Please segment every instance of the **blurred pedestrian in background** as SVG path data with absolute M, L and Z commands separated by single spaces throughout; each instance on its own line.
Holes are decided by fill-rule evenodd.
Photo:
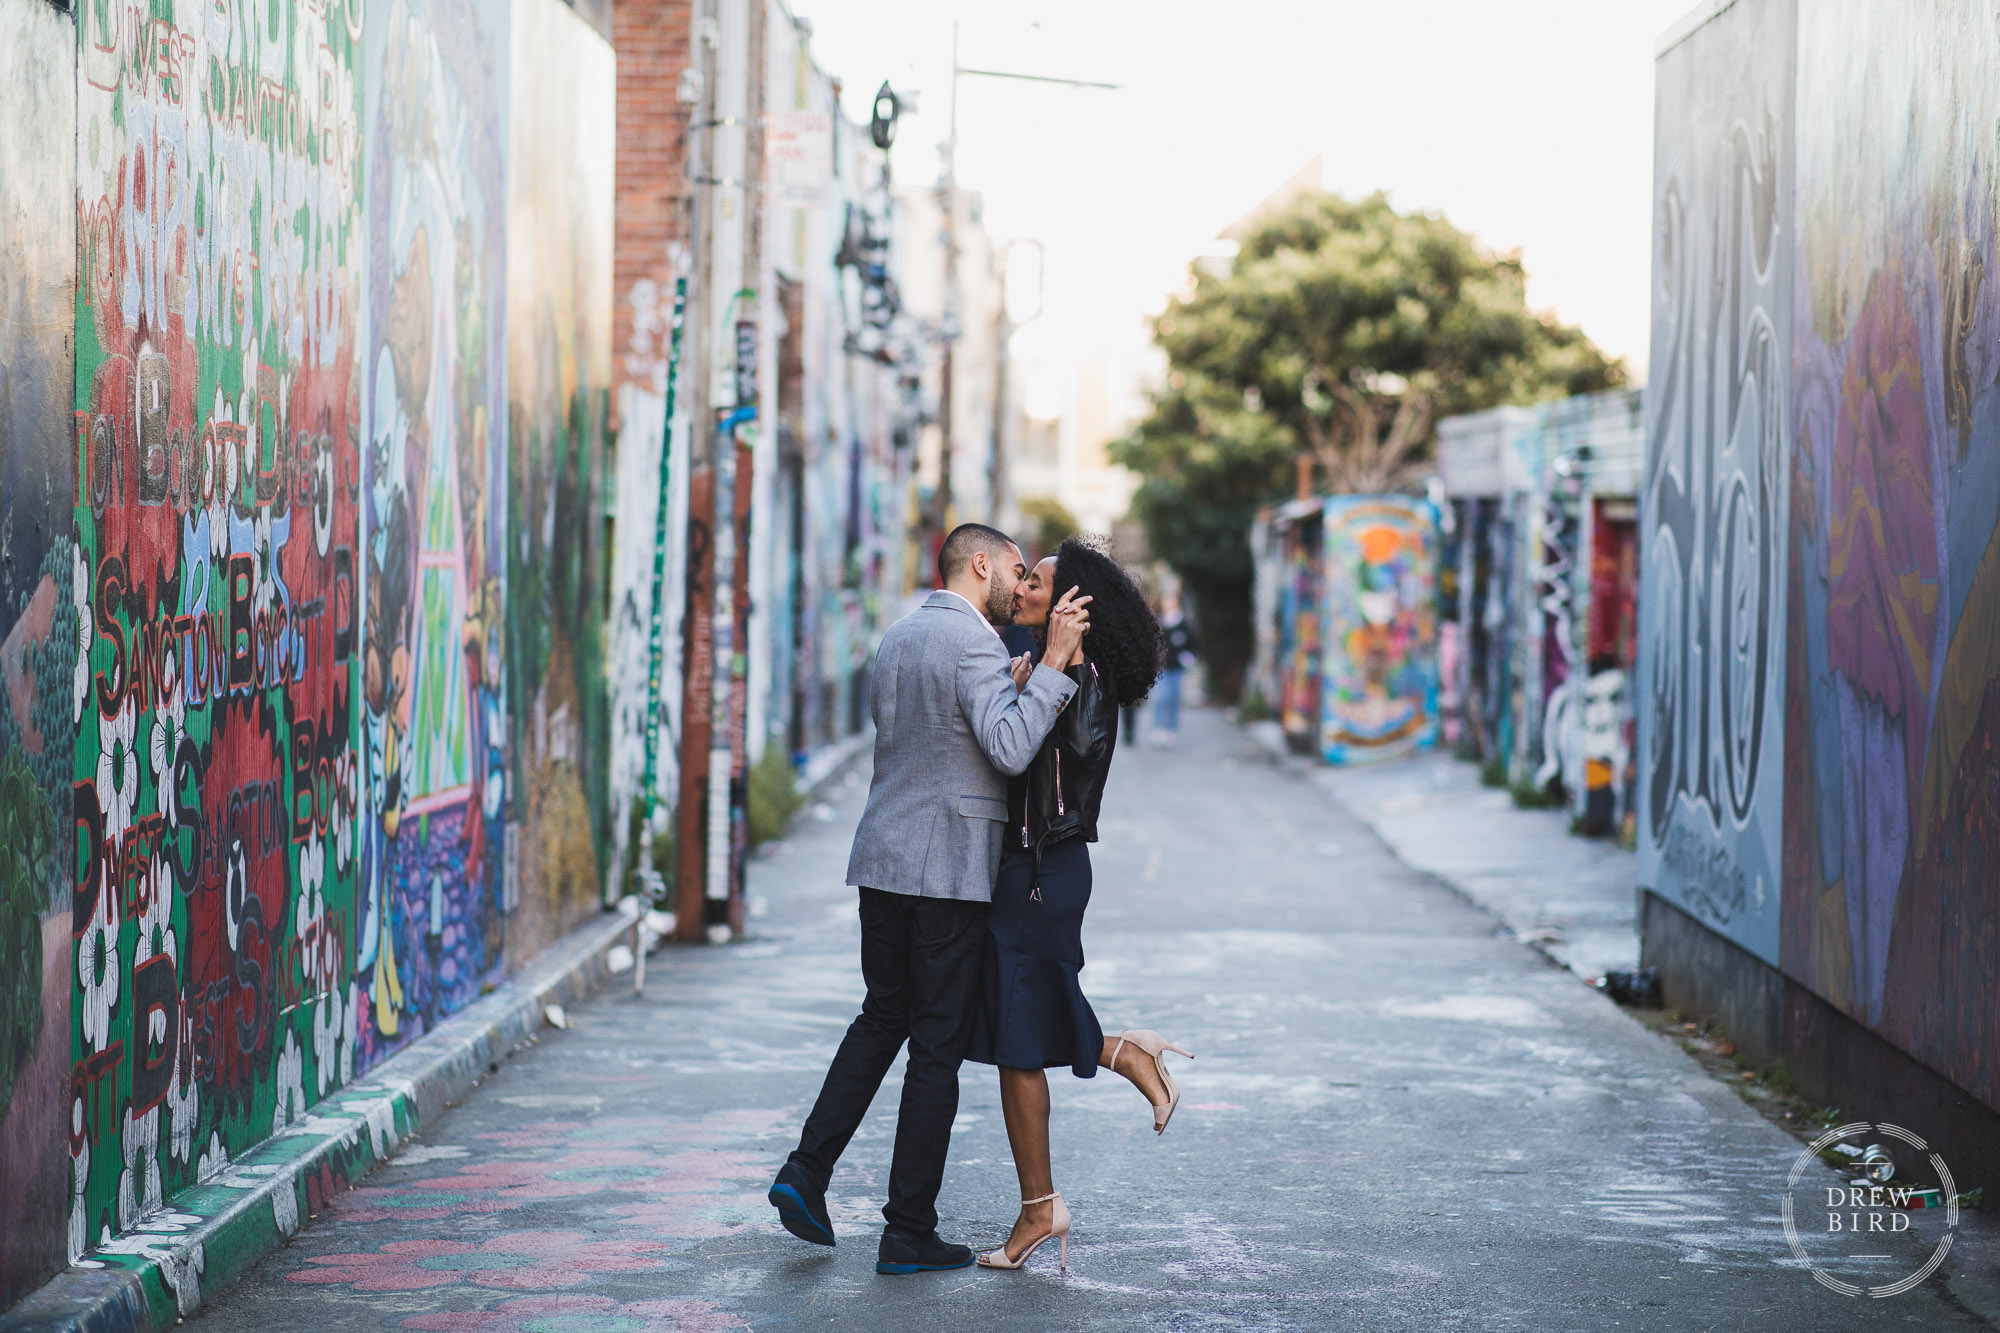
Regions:
M 1193 626 L 1184 615 L 1178 590 L 1170 587 L 1163 596 L 1159 620 L 1164 644 L 1164 671 L 1154 691 L 1152 743 L 1157 747 L 1172 746 L 1178 738 L 1184 674 L 1196 664 L 1199 645 Z

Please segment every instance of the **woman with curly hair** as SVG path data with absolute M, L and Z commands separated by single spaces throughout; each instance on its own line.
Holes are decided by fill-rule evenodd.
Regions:
M 1064 1268 L 1070 1213 L 1052 1184 L 1047 1068 L 1065 1066 L 1084 1079 L 1105 1067 L 1131 1081 L 1151 1103 L 1154 1131 L 1164 1131 L 1180 1096 L 1164 1065 L 1166 1051 L 1189 1055 L 1150 1030 L 1129 1030 L 1107 1038 L 1080 987 L 1082 917 L 1091 895 L 1090 842 L 1096 841 L 1099 805 L 1116 741 L 1120 707 L 1142 701 L 1161 673 L 1161 630 L 1137 584 L 1097 541 L 1072 536 L 1015 588 L 1013 619 L 1046 640 L 1051 606 L 1066 615 L 1061 599 L 1070 588 L 1089 598 L 1089 627 L 1065 672 L 1078 687 L 1028 769 L 1009 783 L 1009 824 L 988 918 L 981 1011 L 977 1016 L 968 1059 L 998 1066 L 1004 1118 L 1022 1189 L 1023 1207 L 1004 1246 L 978 1258 L 983 1267 L 1018 1269 L 1046 1239 L 1057 1238 Z M 1033 668 L 1030 654 L 1014 663 L 1017 687 Z

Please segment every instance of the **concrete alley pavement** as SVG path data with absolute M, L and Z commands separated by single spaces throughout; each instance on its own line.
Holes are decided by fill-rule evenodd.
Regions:
M 1986 1327 L 1936 1279 L 1889 1300 L 1852 1299 L 1827 1290 L 1789 1256 L 1777 1202 L 1801 1147 L 1667 1042 L 1502 930 L 1487 912 L 1398 860 L 1370 830 L 1211 711 L 1195 711 L 1174 751 L 1120 749 L 1104 805 L 1082 979 L 1105 1027 L 1152 1026 L 1199 1057 L 1175 1063 L 1185 1100 L 1164 1137 L 1154 1138 L 1147 1105 L 1122 1079 L 1051 1072 L 1056 1180 L 1076 1216 L 1066 1278 L 1045 1246 L 1024 1270 L 881 1278 L 872 1271 L 898 1094 L 893 1074 L 832 1182 L 838 1249 L 810 1248 L 781 1232 L 764 1198 L 860 998 L 855 893 L 840 882 L 866 782 L 857 778 L 752 866 L 753 938 L 731 947 L 670 949 L 653 956 L 643 999 L 620 980 L 527 1050 L 191 1322 L 205 1332 L 322 1328 L 631 1333 L 794 1324 L 857 1329 L 1802 1329 Z M 944 1236 L 987 1248 L 1004 1238 L 1018 1199 L 990 1068 L 968 1065 L 941 1213 Z M 1894 1239 L 1883 1280 L 1916 1267 L 1930 1245 L 1913 1234 Z

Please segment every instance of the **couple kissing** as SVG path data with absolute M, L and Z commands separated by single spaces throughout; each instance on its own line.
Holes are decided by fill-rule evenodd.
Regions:
M 836 1244 L 824 1198 L 832 1173 L 902 1045 L 909 1044 L 876 1269 L 895 1276 L 968 1267 L 974 1252 L 938 1236 L 936 1205 L 957 1110 L 959 1068 L 965 1059 L 997 1066 L 1006 1129 L 1021 1184 L 1022 1208 L 1004 1244 L 976 1258 L 981 1267 L 1018 1269 L 1043 1242 L 1056 1238 L 1064 1268 L 1071 1216 L 1051 1177 L 1047 1068 L 1067 1066 L 1080 1078 L 1106 1067 L 1131 1081 L 1150 1104 L 1154 1129 L 1163 1132 L 1180 1098 L 1164 1058 L 1178 1049 L 1147 1029 L 1107 1038 L 1080 987 L 1082 917 L 1091 893 L 1090 843 L 1116 739 L 1119 709 L 1144 699 L 1162 669 L 1161 630 L 1136 583 L 1099 543 L 1073 536 L 1029 572 L 1019 547 L 996 528 L 967 523 L 950 532 L 938 554 L 939 589 L 884 633 L 872 674 L 873 775 L 845 877 L 858 891 L 865 1000 L 837 1050 L 799 1141 L 767 1195 L 787 1232 L 818 1245 Z M 1041 650 L 1010 661 L 998 629 L 1012 623 L 1035 630 Z

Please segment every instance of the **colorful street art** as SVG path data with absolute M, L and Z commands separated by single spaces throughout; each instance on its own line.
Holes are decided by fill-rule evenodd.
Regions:
M 1624 837 L 1622 813 L 1629 810 L 1634 756 L 1630 681 L 1636 641 L 1636 501 L 1645 447 L 1642 395 L 1635 389 L 1619 389 L 1550 401 L 1532 409 L 1536 425 L 1525 434 L 1536 460 L 1531 489 L 1513 499 L 1526 516 L 1515 671 L 1525 694 L 1514 729 L 1520 748 L 1511 776 L 1541 797 L 1562 796 L 1583 832 Z
M 518 821 L 519 908 L 508 926 L 510 951 L 528 957 L 602 902 L 596 848 L 610 844 L 608 808 L 608 702 L 601 628 L 607 618 L 600 491 L 610 391 L 615 62 L 610 46 L 560 0 L 515 0 L 510 38 L 506 294 L 508 430 L 505 704 L 512 747 L 507 759 L 512 821 Z
M 0 939 L 10 959 L 0 993 L 0 1305 L 91 1249 L 115 1262 L 147 1244 L 119 1235 L 222 1180 L 254 1145 L 338 1105 L 358 1073 L 455 1010 L 594 907 L 604 733 L 596 492 L 608 375 L 611 58 L 607 44 L 556 0 L 493 7 L 466 0 L 281 0 L 259 5 L 84 0 L 71 16 L 36 0 L 0 0 L 6 114 L 49 131 L 0 141 L 0 536 Z M 512 264 L 510 233 L 542 262 Z
M 1428 502 L 1400 496 L 1330 498 L 1323 509 L 1322 666 L 1320 748 L 1329 762 L 1348 763 L 1389 757 L 1435 741 L 1437 731 L 1436 511 Z
M 1796 209 L 1790 228 L 1793 441 L 1790 484 L 1790 579 L 1783 970 L 1996 1108 L 2000 1101 L 2000 585 L 2000 315 L 1996 119 L 2000 119 L 2000 18 L 1971 6 L 1936 10 L 1857 0 L 1830 8 L 1804 7 L 1799 14 Z
M 501 967 L 508 782 L 505 766 L 504 574 L 507 550 L 505 144 L 507 45 L 504 8 L 461 1 L 368 0 L 366 30 L 368 309 L 362 388 L 370 423 L 361 457 L 360 506 L 364 539 L 355 584 L 361 624 L 359 898 L 353 923 L 359 1031 L 364 1064 L 464 1005 Z
M 73 1186 L 67 1240 L 71 1257 L 110 1237 L 250 1144 L 304 1118 L 309 1101 L 353 1073 L 357 1043 L 353 932 L 358 775 L 353 742 L 358 622 L 356 574 L 363 290 L 361 12 L 357 5 L 155 3 L 149 11 L 92 0 L 78 6 L 77 250 L 73 611 L 79 623 L 74 686 L 74 1066 L 67 1112 Z
M 1515 640 L 1524 653 L 1519 676 L 1534 686 L 1520 720 L 1519 739 L 1523 749 L 1521 769 L 1538 791 L 1557 783 L 1570 792 L 1581 788 L 1583 777 L 1579 740 L 1582 666 L 1575 611 L 1582 545 L 1580 518 L 1584 501 L 1581 472 L 1574 454 L 1563 449 L 1559 431 L 1547 431 L 1544 465 L 1535 492 L 1528 498 L 1531 561 L 1524 593 L 1523 634 Z
M 1623 841 L 1636 837 L 1636 813 L 1632 803 L 1637 781 L 1636 722 L 1630 701 L 1630 683 L 1637 653 L 1638 539 L 1630 501 L 1598 499 L 1592 503 L 1586 634 L 1584 638 L 1584 664 L 1588 672 L 1578 719 L 1583 766 L 1583 786 L 1571 804 L 1580 819 L 1580 832 L 1593 836 L 1616 835 Z
M 1736 4 L 1691 34 L 1658 65 L 1652 322 L 1641 537 L 1643 638 L 1637 695 L 1643 776 L 1639 793 L 1638 881 L 1772 965 L 1778 962 L 1780 824 L 1782 819 L 1786 577 L 1784 548 L 1788 485 L 1792 203 L 1790 196 L 1794 6 L 1791 0 Z
M 1286 740 L 1294 749 L 1310 751 L 1322 714 L 1320 698 L 1323 669 L 1321 628 L 1322 602 L 1321 521 L 1318 513 L 1286 513 L 1282 536 L 1282 586 L 1280 596 L 1281 637 L 1279 647 L 1281 686 L 1278 715 Z
M 74 471 L 71 423 L 73 365 L 69 334 L 75 308 L 74 77 L 76 42 L 73 20 L 38 0 L 0 0 L 0 123 L 37 127 L 37 133 L 0 133 L 0 455 L 0 756 L 0 1310 L 63 1265 L 68 1208 L 72 858 L 66 853 L 76 733 L 79 560 L 73 535 Z

